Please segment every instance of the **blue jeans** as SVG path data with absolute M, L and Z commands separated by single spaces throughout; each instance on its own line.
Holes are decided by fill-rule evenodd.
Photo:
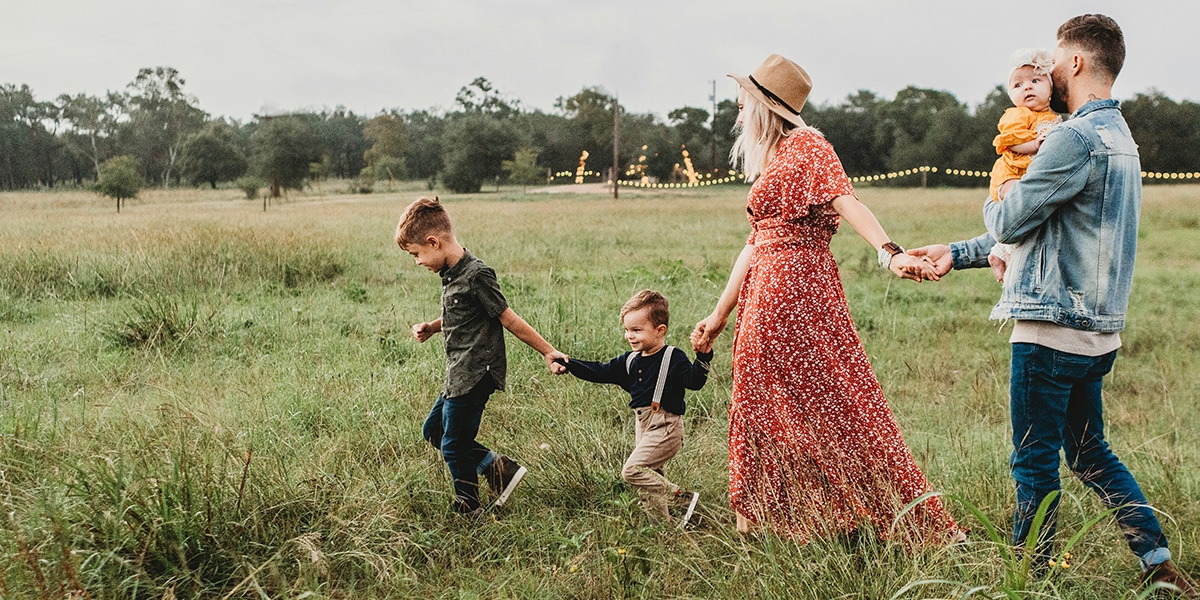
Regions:
M 466 395 L 453 398 L 438 397 L 423 426 L 423 438 L 440 451 L 453 479 L 457 508 L 466 512 L 480 507 L 478 495 L 478 475 L 483 473 L 493 462 L 497 455 L 476 441 L 483 411 L 492 392 L 497 389 L 490 374 L 486 374 Z
M 1012 347 L 1010 406 L 1014 447 L 1010 463 L 1017 496 L 1013 537 L 1014 545 L 1022 545 L 1029 534 L 1034 516 L 1043 498 L 1059 488 L 1060 450 L 1064 451 L 1069 468 L 1088 487 L 1097 493 L 1106 508 L 1117 507 L 1116 518 L 1131 550 L 1143 561 L 1143 567 L 1157 565 L 1171 557 L 1160 525 L 1133 476 L 1109 448 L 1105 440 L 1101 389 L 1102 379 L 1112 368 L 1117 351 L 1095 357 L 1082 356 L 1027 343 L 1014 343 Z M 1054 514 L 1056 499 L 1039 535 L 1038 556 L 1043 559 L 1048 558 L 1055 529 Z

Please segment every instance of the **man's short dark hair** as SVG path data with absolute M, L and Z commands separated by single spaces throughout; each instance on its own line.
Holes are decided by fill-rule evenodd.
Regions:
M 1082 50 L 1091 56 L 1099 70 L 1108 76 L 1111 80 L 1115 80 L 1123 67 L 1126 51 L 1122 30 L 1112 18 L 1098 14 L 1086 14 L 1072 18 L 1061 25 L 1057 33 L 1057 39 L 1060 45 L 1073 47 Z

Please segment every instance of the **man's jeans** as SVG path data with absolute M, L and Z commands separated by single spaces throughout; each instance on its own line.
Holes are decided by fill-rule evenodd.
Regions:
M 1109 448 L 1104 438 L 1101 384 L 1103 376 L 1111 370 L 1117 351 L 1095 357 L 1076 355 L 1029 343 L 1013 343 L 1012 350 L 1010 408 L 1013 431 L 1012 475 L 1015 481 L 1017 501 L 1013 537 L 1013 544 L 1022 545 L 1029 534 L 1034 516 L 1043 498 L 1059 488 L 1060 449 L 1065 451 L 1068 466 L 1083 483 L 1097 493 L 1106 508 L 1118 507 L 1116 517 L 1131 550 L 1142 559 L 1144 567 L 1159 564 L 1171 557 L 1159 523 L 1134 478 Z M 1039 536 L 1038 554 L 1044 559 L 1048 556 L 1055 528 L 1054 513 L 1050 511 Z M 1050 510 L 1057 509 L 1057 498 Z
M 471 512 L 480 506 L 478 495 L 478 475 L 483 473 L 497 457 L 494 453 L 476 441 L 483 412 L 490 395 L 497 388 L 490 374 L 486 374 L 465 396 L 450 398 L 439 395 L 423 426 L 423 437 L 436 449 L 440 450 L 453 478 L 457 509 Z

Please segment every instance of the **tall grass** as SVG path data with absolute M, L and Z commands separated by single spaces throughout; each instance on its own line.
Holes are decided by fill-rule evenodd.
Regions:
M 632 444 L 632 422 L 620 390 L 551 376 L 536 353 L 509 338 L 510 388 L 491 397 L 480 439 L 530 467 L 530 477 L 504 511 L 472 523 L 448 515 L 450 487 L 444 463 L 420 438 L 419 427 L 441 385 L 444 362 L 440 338 L 418 345 L 407 333 L 413 323 L 437 318 L 439 282 L 396 248 L 390 237 L 401 209 L 417 192 L 352 196 L 314 190 L 263 209 L 232 190 L 149 193 L 118 215 L 80 195 L 0 194 L 0 598 L 684 597 L 711 598 L 1136 597 L 1137 565 L 1101 504 L 1067 474 L 1059 514 L 1060 550 L 1070 541 L 1070 568 L 1017 579 L 1021 566 L 1005 543 L 1013 502 L 1008 471 L 1007 334 L 985 320 L 999 288 L 983 271 L 955 273 L 939 284 L 896 282 L 874 266 L 874 252 L 847 228 L 833 241 L 850 305 L 869 355 L 918 463 L 972 535 L 966 545 L 912 552 L 886 541 L 829 539 L 802 545 L 772 536 L 742 537 L 734 533 L 725 474 L 730 335 L 720 339 L 711 383 L 689 396 L 685 450 L 669 465 L 672 478 L 702 492 L 697 526 L 682 535 L 647 519 L 617 473 Z M 690 326 L 710 311 L 746 234 L 743 187 L 622 194 L 621 200 L 589 195 L 487 194 L 444 198 L 466 247 L 496 268 L 511 306 L 561 350 L 580 358 L 605 359 L 625 350 L 616 311 L 633 291 L 650 286 L 672 300 L 669 342 L 685 347 Z M 1200 343 L 1200 228 L 1194 216 L 1195 187 L 1156 186 L 1147 190 L 1134 297 L 1123 349 L 1105 390 L 1110 440 L 1161 512 L 1179 565 L 1194 568 L 1200 510 L 1197 470 L 1197 347 Z M 893 238 L 906 247 L 978 234 L 980 195 L 969 191 L 860 189 Z

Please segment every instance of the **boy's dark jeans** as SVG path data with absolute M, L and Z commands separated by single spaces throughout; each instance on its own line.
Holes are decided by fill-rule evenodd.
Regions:
M 1065 451 L 1068 466 L 1082 482 L 1096 493 L 1106 507 L 1118 507 L 1116 518 L 1131 550 L 1150 566 L 1170 558 L 1165 537 L 1157 520 L 1135 479 L 1105 441 L 1101 387 L 1103 378 L 1112 368 L 1116 351 L 1101 356 L 1091 357 L 1062 352 L 1036 344 L 1016 343 L 1012 345 L 1010 403 L 1014 449 L 1010 461 L 1017 497 L 1013 538 L 1013 544 L 1023 544 L 1030 532 L 1034 516 L 1041 501 L 1051 492 L 1060 489 L 1059 471 L 1060 451 Z M 1057 500 L 1040 532 L 1038 553 L 1042 560 L 1046 559 L 1055 528 L 1054 516 Z
M 438 397 L 423 426 L 423 437 L 436 449 L 440 450 L 453 479 L 456 499 L 461 510 L 470 511 L 479 508 L 478 487 L 478 475 L 491 465 L 495 457 L 494 453 L 476 441 L 484 408 L 491 394 L 497 388 L 491 376 L 487 374 L 466 395 L 453 398 Z

